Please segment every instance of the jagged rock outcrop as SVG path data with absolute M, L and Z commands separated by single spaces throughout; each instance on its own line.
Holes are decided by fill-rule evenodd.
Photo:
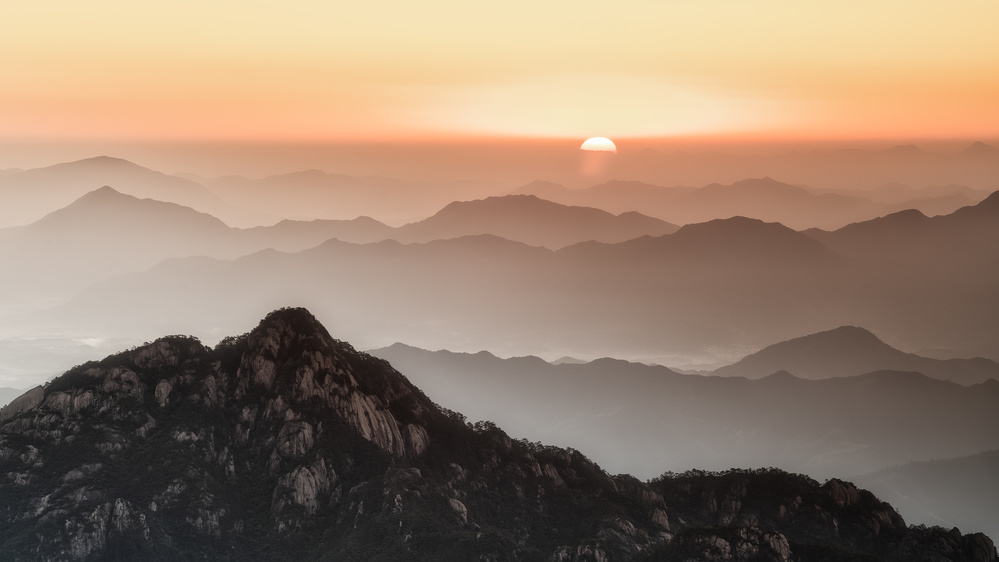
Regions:
M 2 408 L 0 408 L 0 424 L 25 411 L 35 409 L 44 399 L 44 387 L 38 386 L 26 392 L 12 401 Z
M 823 484 L 778 471 L 669 474 L 647 484 L 627 476 L 610 476 L 577 452 L 514 440 L 490 423 L 466 424 L 461 415 L 441 409 L 389 366 L 334 339 L 306 310 L 272 312 L 254 331 L 209 349 L 193 338 L 174 336 L 82 366 L 21 397 L 2 411 L 0 426 L 0 550 L 5 560 L 159 559 L 164 560 L 554 560 L 561 561 L 676 560 L 790 561 L 856 559 L 994 562 L 996 549 L 987 537 L 937 529 L 908 528 L 891 507 L 849 483 L 833 480 Z

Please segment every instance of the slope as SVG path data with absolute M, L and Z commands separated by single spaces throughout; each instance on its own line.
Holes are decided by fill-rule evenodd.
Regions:
M 121 192 L 137 197 L 175 203 L 217 215 L 227 210 L 226 205 L 204 186 L 189 180 L 155 171 L 118 158 L 101 156 L 77 161 L 28 170 L 0 177 L 0 227 L 28 224 L 51 212 L 63 207 L 87 193 L 104 186 L 110 186 Z
M 999 421 L 994 405 L 999 398 L 995 382 L 966 387 L 912 373 L 883 371 L 860 376 L 812 381 L 781 373 L 758 380 L 678 374 L 666 368 L 603 358 L 584 364 L 553 365 L 535 357 L 501 359 L 486 352 L 468 354 L 443 351 L 432 352 L 397 344 L 370 352 L 391 362 L 445 405 L 477 419 L 494 420 L 513 435 L 580 449 L 610 470 L 650 477 L 662 470 L 682 471 L 692 468 L 718 470 L 734 466 L 755 467 L 772 466 L 821 478 L 862 473 L 905 462 L 974 453 L 999 443 L 994 427 Z
M 913 371 L 935 378 L 951 381 L 966 385 L 984 382 L 990 378 L 999 379 L 999 363 L 984 358 L 940 360 L 903 352 L 886 344 L 869 331 L 858 327 L 845 326 L 797 338 L 769 346 L 732 364 L 713 371 L 714 376 L 739 376 L 755 379 L 780 371 L 787 371 L 796 376 L 807 379 L 853 376 L 879 370 Z
M 316 560 L 601 560 L 685 559 L 698 556 L 705 544 L 738 552 L 737 561 L 788 562 L 818 551 L 833 559 L 995 561 L 995 547 L 985 535 L 954 535 L 942 530 L 908 528 L 891 506 L 848 483 L 833 479 L 824 484 L 778 471 L 671 474 L 647 485 L 627 476 L 611 477 L 577 452 L 515 441 L 491 424 L 466 425 L 459 414 L 440 409 L 388 364 L 359 353 L 335 339 L 305 310 L 283 310 L 268 315 L 252 332 L 209 349 L 193 338 L 173 336 L 77 368 L 19 400 L 18 407 L 0 410 L 0 488 L 8 506 L 0 516 L 0 546 L 9 560 L 119 559 Z
M 588 240 L 613 243 L 648 235 L 657 236 L 676 232 L 677 226 L 634 212 L 616 215 L 594 208 L 565 206 L 528 195 L 510 195 L 473 201 L 453 202 L 423 221 L 408 224 L 398 229 L 392 237 L 403 242 L 420 242 L 468 235 L 489 234 L 532 245 L 537 245 L 555 249 Z

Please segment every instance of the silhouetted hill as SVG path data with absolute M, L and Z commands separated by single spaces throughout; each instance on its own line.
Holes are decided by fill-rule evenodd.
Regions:
M 223 202 L 204 186 L 189 180 L 155 171 L 118 158 L 102 156 L 25 171 L 0 177 L 0 226 L 7 226 L 28 224 L 55 210 L 62 208 L 85 194 L 104 186 L 110 186 L 120 192 L 140 198 L 148 198 L 175 203 L 217 215 L 226 210 Z
M 711 374 L 721 376 L 739 376 L 755 379 L 783 370 L 805 379 L 818 379 L 858 375 L 879 370 L 913 371 L 935 378 L 951 381 L 966 385 L 983 382 L 990 378 L 999 379 L 999 363 L 984 358 L 939 360 L 900 351 L 884 343 L 868 330 L 850 326 L 844 326 L 835 329 L 797 338 L 769 346 L 731 365 L 717 369 Z
M 202 236 L 212 237 L 228 231 L 229 227 L 215 217 L 178 204 L 150 199 L 142 199 L 118 191 L 108 186 L 104 186 L 82 196 L 64 208 L 56 210 L 27 226 L 25 230 L 52 233 L 58 231 L 71 231 L 83 236 L 121 237 L 123 231 L 134 233 L 136 229 L 143 229 L 159 237 L 178 239 L 189 237 L 196 239 Z
M 849 225 L 831 232 L 811 229 L 805 233 L 843 255 L 874 259 L 927 263 L 937 267 L 944 265 L 982 265 L 978 262 L 999 240 L 999 192 L 994 192 L 977 204 L 961 208 L 948 215 L 928 217 L 915 210 L 907 210 L 872 220 Z
M 537 181 L 514 192 L 531 194 L 564 204 L 596 207 L 615 213 L 634 210 L 678 224 L 689 224 L 736 216 L 744 216 L 771 222 L 780 222 L 792 228 L 836 228 L 854 222 L 874 218 L 904 208 L 919 208 L 934 214 L 950 212 L 964 204 L 978 201 L 980 193 L 967 187 L 910 189 L 896 189 L 891 193 L 828 189 L 812 190 L 764 177 L 740 180 L 730 184 L 713 183 L 700 188 L 659 186 L 637 181 L 611 181 L 584 189 L 570 189 Z
M 214 217 L 177 204 L 137 198 L 106 186 L 84 195 L 66 207 L 55 211 L 28 226 L 0 229 L 0 254 L 4 259 L 4 269 L 0 274 L 0 285 L 4 290 L 0 303 L 11 299 L 62 299 L 89 284 L 126 272 L 147 269 L 165 258 L 204 254 L 232 257 L 240 255 L 230 228 Z
M 584 364 L 550 364 L 536 357 L 499 358 L 489 353 L 431 352 L 400 344 L 370 351 L 406 372 L 408 377 L 446 407 L 461 411 L 472 419 L 493 420 L 515 436 L 578 448 L 608 470 L 650 477 L 663 469 L 681 471 L 696 467 L 713 470 L 736 466 L 772 466 L 821 478 L 862 473 L 899 463 L 980 451 L 999 443 L 999 435 L 992 429 L 999 420 L 995 407 L 999 392 L 993 383 L 967 387 L 911 373 L 880 371 L 859 376 L 811 381 L 782 372 L 758 380 L 679 374 L 667 368 L 604 358 Z
M 699 556 L 705 546 L 740 553 L 733 560 L 767 562 L 811 558 L 815 551 L 835 560 L 996 561 L 995 547 L 986 536 L 908 527 L 891 506 L 849 483 L 834 479 L 824 483 L 776 470 L 670 474 L 646 484 L 628 476 L 610 476 L 578 452 L 511 439 L 492 423 L 465 425 L 463 416 L 440 408 L 392 367 L 336 340 L 305 310 L 272 312 L 248 335 L 227 339 L 211 350 L 190 337 L 172 336 L 74 369 L 0 410 L 0 471 L 11 476 L 0 481 L 6 509 L 0 514 L 0 547 L 8 560 L 121 559 L 311 560 L 330 559 L 369 560 L 679 560 Z
M 993 146 L 980 141 L 976 141 L 970 145 L 961 152 L 962 156 L 979 159 L 984 159 L 999 160 L 999 149 Z
M 125 273 L 141 271 L 169 258 L 203 255 L 229 259 L 267 248 L 291 251 L 301 251 L 335 237 L 366 242 L 383 239 L 393 229 L 369 218 L 361 218 L 349 221 L 284 222 L 274 226 L 242 230 L 231 228 L 215 217 L 177 204 L 134 197 L 105 186 L 84 195 L 69 205 L 25 226 L 0 229 L 0 254 L 4 259 L 5 269 L 0 274 L 0 288 L 4 288 L 0 303 L 13 298 L 23 303 L 31 296 L 46 301 L 63 299 L 89 284 Z
M 392 237 L 394 229 L 370 217 L 362 216 L 353 219 L 345 220 L 318 220 L 305 221 L 283 220 L 271 226 L 254 227 L 243 230 L 244 238 L 257 241 L 253 244 L 258 247 L 269 247 L 283 251 L 295 251 L 314 246 L 332 238 L 347 242 L 364 243 L 379 241 Z
M 617 216 L 595 208 L 565 206 L 530 195 L 510 195 L 479 200 L 451 203 L 429 218 L 398 228 L 393 237 L 404 242 L 426 242 L 431 240 L 479 234 L 490 234 L 532 245 L 538 245 L 556 249 L 578 242 L 592 240 L 611 243 L 624 241 L 646 235 L 656 236 L 676 232 L 677 226 L 634 212 L 623 213 Z
M 702 223 L 685 225 L 673 236 L 666 239 L 675 251 L 692 258 L 715 259 L 724 258 L 746 260 L 812 260 L 831 257 L 832 253 L 824 246 L 779 223 L 767 223 L 761 220 L 742 217 L 733 217 L 728 219 L 718 219 Z
M 878 496 L 889 500 L 909 522 L 922 522 L 928 525 L 937 525 L 947 528 L 960 527 L 963 531 L 983 532 L 992 536 L 999 532 L 999 480 L 996 476 L 999 472 L 999 451 L 991 451 L 965 457 L 918 462 L 892 467 L 854 478 L 855 482 L 875 492 Z
M 665 266 L 682 264 L 693 265 L 711 270 L 737 266 L 763 267 L 767 265 L 781 264 L 804 268 L 817 263 L 837 261 L 837 257 L 820 243 L 778 223 L 769 223 L 744 217 L 734 217 L 683 226 L 673 234 L 655 237 L 647 236 L 616 244 L 581 243 L 564 249 L 559 254 L 579 260 L 588 260 L 595 265 L 603 259 L 613 264 L 625 260 L 635 263 Z

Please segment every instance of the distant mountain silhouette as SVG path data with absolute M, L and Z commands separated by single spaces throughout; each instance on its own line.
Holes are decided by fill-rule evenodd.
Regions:
M 5 289 L 0 303 L 12 297 L 24 299 L 34 296 L 43 298 L 64 297 L 89 284 L 126 272 L 147 269 L 165 258 L 204 254 L 235 257 L 241 254 L 231 248 L 233 242 L 231 229 L 213 216 L 177 204 L 133 197 L 106 186 L 84 195 L 64 208 L 57 210 L 26 226 L 0 229 L 0 253 L 5 259 L 5 268 L 0 274 L 0 285 Z
M 34 221 L 49 213 L 65 206 L 87 193 L 104 186 L 109 186 L 120 192 L 139 197 L 180 204 L 205 212 L 218 214 L 226 210 L 225 204 L 207 188 L 195 182 L 149 169 L 119 158 L 102 156 L 35 169 L 0 177 L 0 226 L 24 225 Z
M 512 191 L 509 195 L 532 195 L 541 199 L 552 201 L 563 200 L 571 196 L 572 189 L 558 183 L 542 180 L 536 180 Z
M 606 468 L 648 477 L 664 467 L 678 472 L 694 466 L 713 470 L 727 466 L 771 466 L 808 473 L 819 478 L 834 474 L 850 475 L 909 461 L 951 456 L 946 451 L 976 452 L 999 442 L 999 434 L 992 429 L 999 417 L 994 405 L 999 396 L 999 385 L 993 382 L 967 387 L 913 373 L 880 371 L 859 376 L 811 381 L 780 372 L 758 380 L 679 374 L 667 368 L 605 358 L 582 364 L 552 364 L 535 357 L 499 358 L 489 353 L 430 352 L 400 343 L 370 352 L 389 361 L 446 407 L 459 408 L 472 419 L 489 419 L 503 426 L 514 436 L 578 448 Z
M 587 241 L 555 251 L 484 235 L 423 244 L 333 242 L 293 253 L 261 252 L 230 261 L 183 257 L 185 253 L 158 254 L 172 235 L 156 236 L 144 246 L 142 225 L 133 228 L 128 239 L 105 244 L 81 231 L 68 246 L 63 235 L 11 241 L 8 257 L 27 248 L 18 265 L 1 270 L 8 305 L 22 307 L 30 294 L 52 297 L 45 287 L 59 285 L 58 299 L 34 302 L 50 309 L 42 315 L 4 322 L 9 332 L 26 322 L 44 322 L 84 338 L 96 331 L 116 338 L 176 331 L 236 331 L 257 316 L 282 303 L 306 304 L 328 318 L 339 318 L 351 326 L 350 338 L 368 348 L 403 341 L 422 347 L 467 351 L 488 346 L 499 353 L 618 357 L 703 370 L 734 362 L 750 350 L 843 324 L 864 326 L 927 358 L 979 357 L 999 360 L 999 303 L 994 296 L 999 276 L 991 246 L 966 242 L 989 239 L 993 197 L 947 217 L 893 217 L 964 233 L 959 237 L 943 237 L 909 262 L 900 254 L 849 255 L 849 248 L 833 251 L 813 233 L 796 232 L 779 224 L 738 217 L 689 225 L 670 235 L 642 237 L 614 244 Z M 153 259 L 174 258 L 149 270 L 114 279 L 110 275 L 152 267 Z M 248 253 L 263 249 L 260 236 L 240 249 Z M 212 256 L 205 241 L 193 240 L 198 254 Z M 137 308 L 149 312 L 136 318 Z
M 907 210 L 876 219 L 849 225 L 831 232 L 811 229 L 805 233 L 845 256 L 927 264 L 936 267 L 970 266 L 976 268 L 990 265 L 993 248 L 999 247 L 999 190 L 991 194 L 977 204 L 961 208 L 948 215 L 928 217 L 917 211 Z
M 201 255 L 231 259 L 266 248 L 294 251 L 306 249 L 338 236 L 363 241 L 380 240 L 393 229 L 371 219 L 302 223 L 288 222 L 273 226 L 243 230 L 231 228 L 215 217 L 177 204 L 135 197 L 104 186 L 26 226 L 0 229 L 0 253 L 5 259 L 5 270 L 0 273 L 0 286 L 6 289 L 0 303 L 6 298 L 24 299 L 29 294 L 57 297 L 74 292 L 90 283 L 124 273 L 144 270 L 165 259 Z
M 813 379 L 853 376 L 879 370 L 914 371 L 930 377 L 966 385 L 980 383 L 992 378 L 999 380 L 999 363 L 983 358 L 938 360 L 900 351 L 884 343 L 873 334 L 863 328 L 844 326 L 835 329 L 797 338 L 769 346 L 731 365 L 717 369 L 712 374 L 720 376 L 739 376 L 755 379 L 764 377 L 778 371 L 786 371 L 800 378 Z
M 893 504 L 908 521 L 940 526 L 948 529 L 958 527 L 964 532 L 983 532 L 995 537 L 999 529 L 999 449 L 964 457 L 916 462 L 888 468 L 852 478 L 855 483 L 873 491 Z
M 999 160 L 999 148 L 980 141 L 976 141 L 961 152 L 962 156 L 978 159 L 984 159 Z
M 491 197 L 481 200 L 451 203 L 428 219 L 401 227 L 393 234 L 394 238 L 404 242 L 426 242 L 431 240 L 479 234 L 490 234 L 532 245 L 539 245 L 555 249 L 586 240 L 615 243 L 646 235 L 657 236 L 674 232 L 679 228 L 675 225 L 634 212 L 623 213 L 617 216 L 595 208 L 565 206 L 530 195 L 510 195 L 501 197 Z
M 146 230 L 159 236 L 175 240 L 188 236 L 193 240 L 231 230 L 227 225 L 215 217 L 178 204 L 146 198 L 139 198 L 119 191 L 109 186 L 104 186 L 82 196 L 67 206 L 52 212 L 28 226 L 23 230 L 52 232 L 57 230 L 70 231 L 83 236 L 106 236 L 110 239 L 121 238 L 124 231 L 134 235 L 136 229 Z
M 243 229 L 241 236 L 246 239 L 254 241 L 254 245 L 260 248 L 268 247 L 283 251 L 296 251 L 317 245 L 322 242 L 332 238 L 347 242 L 360 243 L 377 242 L 391 237 L 396 230 L 366 215 L 352 219 L 346 220 L 319 219 L 307 221 L 283 220 L 271 226 L 262 226 Z
M 807 228 L 812 227 L 835 228 L 856 221 L 876 217 L 893 208 L 864 197 L 860 192 L 817 192 L 764 177 L 753 179 L 745 179 L 726 185 L 715 183 L 698 188 L 682 187 L 664 187 L 636 181 L 611 181 L 588 188 L 571 190 L 543 182 L 536 182 L 517 189 L 515 193 L 532 194 L 565 204 L 597 207 L 614 213 L 635 210 L 678 224 L 688 224 L 735 216 L 746 216 L 770 222 L 780 222 L 792 228 Z M 927 201 L 926 205 L 935 208 L 946 208 L 944 203 Z M 904 201 L 919 199 L 920 195 L 913 195 Z
M 109 328 L 140 321 L 155 333 L 180 324 L 217 330 L 220 319 L 229 319 L 228 329 L 234 331 L 266 307 L 285 302 L 305 304 L 329 318 L 341 318 L 352 327 L 351 339 L 368 348 L 401 341 L 424 347 L 464 350 L 494 345 L 497 353 L 608 356 L 704 369 L 733 362 L 747 351 L 838 325 L 862 325 L 878 333 L 888 333 L 907 349 L 934 358 L 975 357 L 998 358 L 999 313 L 994 293 L 999 273 L 989 269 L 988 250 L 973 248 L 981 265 L 973 276 L 945 266 L 904 262 L 889 256 L 878 258 L 844 257 L 808 235 L 777 224 L 740 217 L 687 226 L 670 235 L 639 238 L 615 244 L 585 242 L 554 251 L 483 235 L 423 244 L 378 243 L 372 244 L 325 243 L 311 250 L 294 253 L 260 253 L 230 262 L 192 259 L 169 261 L 146 273 L 100 283 L 80 293 L 65 308 L 53 309 L 47 316 L 56 324 L 92 315 Z M 137 320 L 130 311 L 143 306 L 150 313 Z M 149 293 L 160 296 L 155 303 L 147 302 Z M 959 245 L 948 253 L 967 251 Z
M 563 254 L 591 260 L 608 259 L 617 261 L 623 259 L 651 264 L 670 264 L 678 260 L 685 263 L 699 263 L 709 267 L 723 267 L 737 263 L 759 265 L 778 262 L 800 265 L 825 260 L 836 260 L 836 256 L 820 243 L 779 223 L 766 223 L 760 220 L 743 217 L 734 217 L 683 226 L 672 235 L 655 237 L 647 236 L 613 245 L 606 244 L 582 243 L 564 249 Z

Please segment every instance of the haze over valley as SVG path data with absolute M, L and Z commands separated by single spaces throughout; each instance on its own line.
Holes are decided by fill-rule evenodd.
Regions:
M 359 215 L 337 219 L 324 202 L 342 201 L 344 177 L 316 172 L 247 181 L 240 187 L 263 198 L 291 184 L 293 202 L 319 217 L 308 220 L 284 218 L 268 225 L 233 227 L 205 210 L 226 208 L 236 181 L 202 184 L 149 170 L 123 160 L 103 157 L 10 174 L 3 195 L 15 201 L 27 175 L 38 195 L 51 188 L 39 179 L 53 172 L 51 197 L 40 197 L 19 216 L 44 215 L 28 224 L 0 229 L 4 260 L 4 401 L 75 364 L 170 333 L 193 333 L 209 343 L 243 329 L 269 310 L 289 305 L 307 306 L 344 338 L 387 359 L 442 405 L 475 419 L 495 422 L 516 437 L 577 448 L 609 470 L 651 479 L 664 471 L 772 466 L 821 479 L 875 474 L 905 464 L 998 450 L 996 381 L 999 377 L 999 303 L 993 294 L 999 283 L 999 202 L 997 195 L 957 186 L 919 189 L 885 187 L 893 202 L 864 191 L 815 192 L 767 178 L 693 188 L 668 188 L 618 180 L 575 191 L 543 181 L 470 200 L 447 202 L 421 219 L 396 226 L 378 220 L 394 212 L 377 204 L 386 192 L 345 204 Z M 427 186 L 395 181 L 396 188 L 417 198 Z M 961 524 L 993 532 L 987 521 L 969 515 Z M 659 208 L 690 220 L 673 223 L 654 217 Z M 918 209 L 929 201 L 946 207 L 932 217 Z M 76 188 L 65 188 L 75 169 L 83 170 Z M 311 192 L 293 186 L 310 177 Z M 260 209 L 283 210 L 261 198 Z M 794 216 L 795 229 L 775 220 Z M 909 505 L 919 520 L 933 517 Z

